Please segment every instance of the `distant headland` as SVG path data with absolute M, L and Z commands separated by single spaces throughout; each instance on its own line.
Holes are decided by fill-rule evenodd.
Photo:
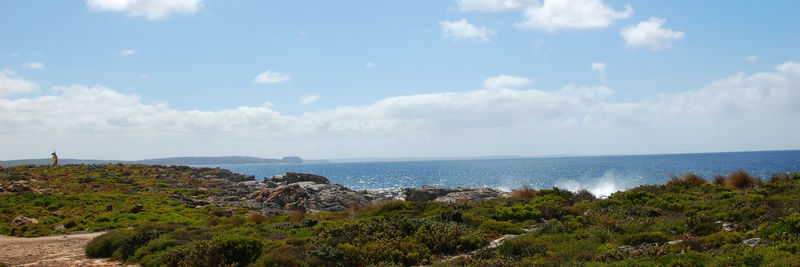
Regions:
M 219 157 L 173 157 L 128 161 L 120 160 L 97 160 L 75 159 L 59 159 L 60 164 L 96 164 L 115 163 L 136 164 L 159 165 L 203 165 L 226 164 L 270 164 L 293 163 L 316 162 L 322 162 L 318 160 L 308 161 L 304 161 L 301 157 L 293 156 L 282 157 L 281 159 L 274 159 L 254 157 L 238 156 L 223 156 Z M 8 167 L 22 165 L 47 165 L 51 163 L 51 159 L 46 158 L 40 159 L 24 159 L 18 160 L 0 161 L 0 166 Z

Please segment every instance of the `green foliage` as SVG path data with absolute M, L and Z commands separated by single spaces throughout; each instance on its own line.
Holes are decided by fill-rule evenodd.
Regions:
M 195 242 L 194 246 L 184 257 L 179 263 L 180 266 L 245 266 L 257 260 L 261 254 L 263 245 L 262 241 L 256 238 L 234 235 L 221 235 L 209 240 Z
M 111 257 L 122 245 L 125 240 L 135 233 L 131 230 L 114 230 L 94 238 L 87 245 L 85 249 L 85 255 L 90 258 L 104 258 Z
M 643 233 L 638 233 L 626 235 L 622 237 L 622 243 L 628 245 L 637 245 L 649 243 L 664 243 L 669 241 L 669 237 L 665 234 L 660 232 L 641 232 Z

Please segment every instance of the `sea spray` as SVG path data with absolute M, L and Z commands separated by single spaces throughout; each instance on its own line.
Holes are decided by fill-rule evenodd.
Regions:
M 604 175 L 599 178 L 593 179 L 580 179 L 587 182 L 579 182 L 575 180 L 569 180 L 556 182 L 557 187 L 575 192 L 586 189 L 596 197 L 601 198 L 607 198 L 612 194 L 619 191 L 628 189 L 638 184 L 641 177 L 630 175 L 619 175 L 616 171 L 611 170 L 604 173 Z

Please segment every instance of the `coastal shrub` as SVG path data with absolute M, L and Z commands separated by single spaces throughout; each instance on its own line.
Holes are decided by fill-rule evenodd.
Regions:
M 119 247 L 112 255 L 115 259 L 126 260 L 136 252 L 136 250 L 148 243 L 149 241 L 154 239 L 158 237 L 159 233 L 154 230 L 143 230 L 138 231 L 134 231 L 134 233 L 124 238 L 121 243 Z
M 123 229 L 119 229 L 117 230 L 113 230 L 92 239 L 87 245 L 85 249 L 85 255 L 89 258 L 106 258 L 111 257 L 114 253 L 122 244 L 126 238 L 134 234 L 133 230 Z
M 497 248 L 500 255 L 516 257 L 527 257 L 540 255 L 545 256 L 548 250 L 548 245 L 545 241 L 536 239 L 534 235 L 525 235 L 515 238 L 507 240 Z
M 446 208 L 439 213 L 438 217 L 440 221 L 447 222 L 451 222 L 462 223 L 463 221 L 463 213 L 461 210 L 453 208 Z
M 522 233 L 521 227 L 518 226 L 510 222 L 506 221 L 497 221 L 492 219 L 488 219 L 482 223 L 479 227 L 479 229 L 487 233 L 500 235 L 507 234 L 518 234 Z
M 542 214 L 536 206 L 529 204 L 515 204 L 508 207 L 504 207 L 498 210 L 496 215 L 497 219 L 502 220 L 514 220 L 521 221 L 541 218 Z
M 637 245 L 651 243 L 658 243 L 660 244 L 669 241 L 669 237 L 665 234 L 661 232 L 644 232 L 642 233 L 629 234 L 622 237 L 622 243 L 628 245 Z
M 598 198 L 592 194 L 592 193 L 585 189 L 581 189 L 574 194 L 573 198 L 577 201 L 594 201 Z
M 702 176 L 692 173 L 687 173 L 681 176 L 670 175 L 670 180 L 665 184 L 668 188 L 673 187 L 684 188 L 684 189 L 702 185 L 708 183 Z
M 719 232 L 708 235 L 700 238 L 700 240 L 706 248 L 719 248 L 726 244 L 739 244 L 745 238 L 740 233 L 734 232 L 726 232 L 722 231 L 724 232 Z
M 263 243 L 258 238 L 235 235 L 220 235 L 212 239 L 195 242 L 193 249 L 190 250 L 181 261 L 179 265 L 184 266 L 245 266 L 257 260 L 262 252 Z

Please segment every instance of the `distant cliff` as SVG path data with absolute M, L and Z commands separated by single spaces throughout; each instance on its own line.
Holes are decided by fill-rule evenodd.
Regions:
M 59 159 L 59 164 L 93 164 L 116 163 L 137 164 L 160 165 L 203 165 L 226 164 L 237 164 L 292 163 L 304 163 L 303 159 L 295 156 L 287 157 L 280 159 L 270 159 L 254 157 L 230 156 L 224 156 L 222 157 L 177 157 L 150 159 L 130 161 L 110 160 L 94 160 L 72 159 Z M 51 163 L 50 159 L 46 158 L 44 159 L 26 159 L 20 160 L 0 161 L 0 165 L 4 167 L 8 167 L 20 165 L 47 165 Z

